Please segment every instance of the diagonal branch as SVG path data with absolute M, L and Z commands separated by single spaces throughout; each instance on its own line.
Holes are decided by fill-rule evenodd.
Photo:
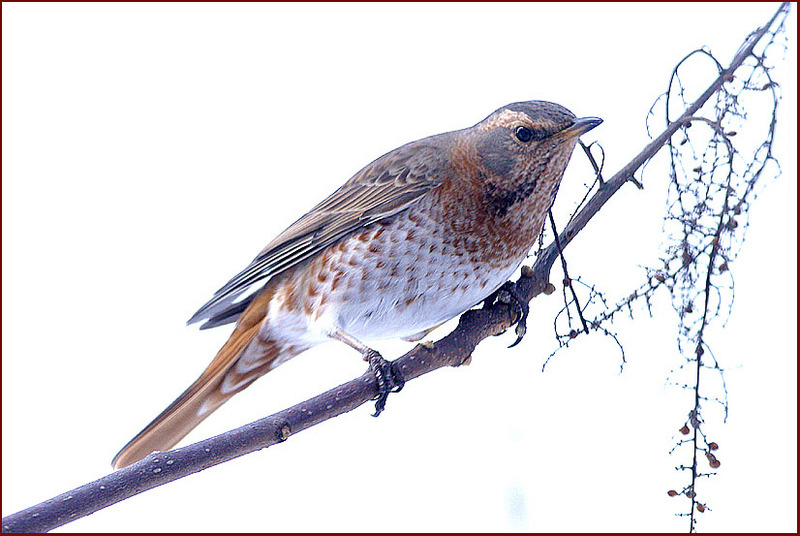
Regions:
M 352 410 L 376 397 L 378 393 L 377 383 L 373 375 L 368 372 L 362 376 L 285 410 L 217 436 L 179 449 L 153 454 L 132 465 L 3 519 L 3 532 L 39 532 L 48 531 L 140 493 L 232 459 L 282 442 L 300 431 Z M 459 366 L 469 359 L 476 346 L 485 338 L 502 333 L 514 323 L 514 314 L 508 304 L 496 303 L 480 309 L 471 310 L 461 315 L 456 330 L 432 345 L 419 345 L 396 361 L 407 381 L 445 366 Z M 655 155 L 688 118 L 692 117 L 752 53 L 754 48 L 780 14 L 789 9 L 789 4 L 784 2 L 770 22 L 749 36 L 727 69 L 723 70 L 703 94 L 629 163 L 607 181 L 601 183 L 598 190 L 558 237 L 558 243 L 563 250 L 617 191 L 628 181 L 636 182 L 633 174 Z M 548 280 L 559 249 L 556 240 L 540 252 L 532 268 L 523 268 L 522 275 L 516 283 L 517 294 L 527 301 L 552 290 Z

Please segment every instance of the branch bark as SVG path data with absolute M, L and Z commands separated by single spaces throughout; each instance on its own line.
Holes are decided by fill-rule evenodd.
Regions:
M 3 532 L 46 532 L 140 493 L 232 459 L 285 441 L 291 436 L 319 423 L 350 411 L 375 398 L 378 392 L 376 379 L 369 371 L 361 376 L 290 408 L 228 432 L 197 443 L 170 451 L 152 454 L 139 462 L 3 519 Z M 469 358 L 477 345 L 485 338 L 502 333 L 513 324 L 514 316 L 508 305 L 497 303 L 463 313 L 454 331 L 433 345 L 419 345 L 396 360 L 407 381 L 442 367 L 461 365 Z M 706 91 L 657 137 L 609 180 L 601 184 L 598 190 L 558 237 L 562 249 L 567 246 L 620 188 L 633 177 L 635 172 L 657 153 L 677 130 L 702 107 L 744 61 L 781 13 L 789 9 L 789 3 L 783 3 L 770 21 L 747 38 L 727 69 L 722 70 Z M 523 269 L 523 274 L 516 282 L 517 293 L 528 302 L 543 292 L 548 293 L 550 272 L 558 254 L 558 249 L 555 241 L 541 251 L 532 267 Z

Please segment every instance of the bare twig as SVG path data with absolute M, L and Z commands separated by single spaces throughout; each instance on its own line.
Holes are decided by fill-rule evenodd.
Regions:
M 589 333 L 589 329 L 583 314 L 578 297 L 574 289 L 571 279 L 569 275 L 566 261 L 563 255 L 563 250 L 558 239 L 558 234 L 553 216 L 551 211 L 549 211 L 548 216 L 554 235 L 554 243 L 555 243 L 561 259 L 562 269 L 564 276 L 564 285 L 569 287 L 573 297 L 573 300 L 576 306 L 583 330 L 587 334 Z

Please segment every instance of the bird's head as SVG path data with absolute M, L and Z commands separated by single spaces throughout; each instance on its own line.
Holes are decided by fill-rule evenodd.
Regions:
M 555 195 L 568 162 L 579 137 L 600 124 L 602 120 L 595 117 L 578 118 L 563 106 L 545 101 L 529 101 L 510 104 L 499 109 L 469 130 L 470 142 L 484 171 L 483 179 L 490 195 L 501 194 L 519 201 L 521 197 L 527 197 L 536 189 L 552 199 Z
M 603 121 L 595 117 L 576 118 L 574 114 L 562 106 L 547 101 L 526 101 L 507 105 L 494 112 L 472 128 L 475 137 L 473 141 L 482 165 L 493 175 L 501 176 L 538 174 L 550 167 L 564 168 L 580 136 L 599 125 Z

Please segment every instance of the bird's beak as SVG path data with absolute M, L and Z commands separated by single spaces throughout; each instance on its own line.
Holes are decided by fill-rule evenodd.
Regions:
M 568 139 L 578 137 L 587 132 L 600 125 L 603 121 L 602 119 L 595 117 L 584 117 L 575 119 L 572 125 L 559 132 L 556 136 L 561 138 Z

